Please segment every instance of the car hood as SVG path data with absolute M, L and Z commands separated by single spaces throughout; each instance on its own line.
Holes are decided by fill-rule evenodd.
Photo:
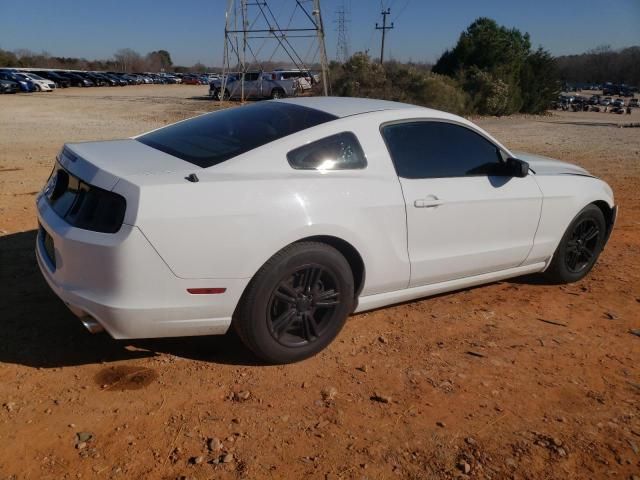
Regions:
M 137 177 L 146 177 L 153 175 L 181 172 L 193 172 L 193 165 L 180 159 L 145 145 L 133 139 L 104 141 L 66 144 L 58 158 L 61 165 L 68 171 L 82 179 L 86 182 L 107 190 L 112 190 L 121 177 L 130 181 Z
M 514 152 L 517 158 L 527 162 L 536 175 L 571 175 L 594 176 L 583 168 L 576 165 L 547 157 L 523 152 Z

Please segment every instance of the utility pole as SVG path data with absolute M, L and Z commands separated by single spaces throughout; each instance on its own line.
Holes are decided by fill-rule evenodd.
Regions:
M 382 41 L 380 59 L 380 63 L 383 64 L 384 59 L 385 39 L 386 35 L 386 31 L 394 28 L 394 23 L 392 22 L 390 26 L 387 26 L 387 16 L 390 15 L 390 8 L 385 9 L 381 13 L 383 17 L 383 25 L 380 27 L 376 22 L 376 30 L 382 30 Z

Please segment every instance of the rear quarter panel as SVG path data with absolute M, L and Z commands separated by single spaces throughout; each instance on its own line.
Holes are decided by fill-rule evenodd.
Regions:
M 334 236 L 348 242 L 359 251 L 365 265 L 365 283 L 362 296 L 407 288 L 410 272 L 407 252 L 405 207 L 400 185 L 379 132 L 379 121 L 365 117 L 360 119 L 342 119 L 295 134 L 208 169 L 193 167 L 201 181 L 197 183 L 182 182 L 154 185 L 141 179 L 139 187 L 120 182 L 117 188 L 140 188 L 140 196 L 136 223 L 175 274 L 183 278 L 251 278 L 270 257 L 285 246 L 305 238 L 322 235 Z M 292 169 L 287 162 L 287 151 L 309 142 L 342 131 L 352 131 L 358 136 L 368 161 L 367 169 L 324 172 Z

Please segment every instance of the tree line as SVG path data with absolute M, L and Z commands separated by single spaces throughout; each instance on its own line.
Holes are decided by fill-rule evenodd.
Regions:
M 605 45 L 579 55 L 571 55 L 561 56 L 556 59 L 559 75 L 564 82 L 575 83 L 589 83 L 600 84 L 605 82 L 622 83 L 633 86 L 640 86 L 640 46 L 634 46 L 614 51 L 610 46 Z
M 170 53 L 166 50 L 153 51 L 143 55 L 130 48 L 123 48 L 115 52 L 112 58 L 104 60 L 95 59 L 91 60 L 83 58 L 53 56 L 46 52 L 38 53 L 23 49 L 14 51 L 0 50 L 0 67 L 23 67 L 80 70 L 98 71 L 143 72 L 147 71 L 154 72 L 203 72 L 210 71 L 210 68 L 199 62 L 192 66 L 184 66 L 174 65 Z

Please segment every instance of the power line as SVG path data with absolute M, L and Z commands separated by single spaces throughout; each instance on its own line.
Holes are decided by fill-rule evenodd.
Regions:
M 383 64 L 384 58 L 385 41 L 387 29 L 388 30 L 394 29 L 394 23 L 392 22 L 390 26 L 387 26 L 387 16 L 391 14 L 390 7 L 380 13 L 383 15 L 383 22 L 381 27 L 376 22 L 376 30 L 382 30 L 381 54 L 380 55 L 380 63 Z
M 278 51 L 282 51 L 297 69 L 308 72 L 319 54 L 322 73 L 322 81 L 325 95 L 328 94 L 327 74 L 328 64 L 325 47 L 324 29 L 320 7 L 320 0 L 286 0 L 285 5 L 292 7 L 293 11 L 286 27 L 282 28 L 278 19 L 284 16 L 274 14 L 267 0 L 227 0 L 224 53 L 224 62 L 221 93 L 225 91 L 230 72 L 239 72 L 241 82 L 241 99 L 244 100 L 244 89 L 245 75 L 252 64 L 262 69 L 262 62 L 257 58 L 270 39 L 275 45 L 275 49 L 268 61 L 272 60 Z M 303 46 L 296 44 L 295 39 L 308 39 L 309 46 L 306 55 L 300 56 L 299 49 Z M 256 39 L 262 42 L 258 49 L 254 47 Z M 311 53 L 315 50 L 315 54 L 310 58 Z
M 410 2 L 410 0 L 406 0 L 405 4 L 403 6 L 400 10 L 395 16 L 392 20 L 392 21 L 396 21 L 404 12 L 407 8 Z

